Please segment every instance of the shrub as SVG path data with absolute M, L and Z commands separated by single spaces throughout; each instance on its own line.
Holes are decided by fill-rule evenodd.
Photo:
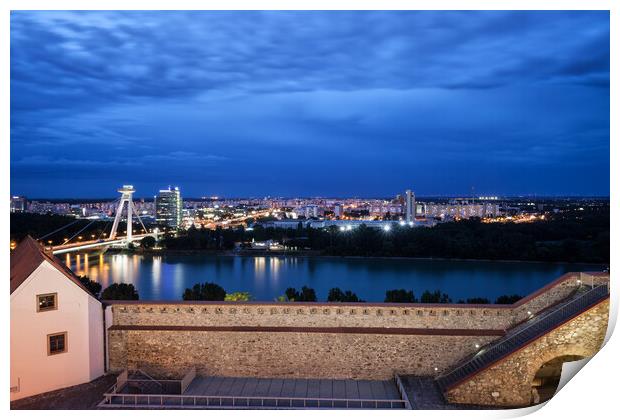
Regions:
M 304 285 L 299 293 L 295 288 L 287 288 L 285 292 L 286 297 L 289 301 L 310 302 L 316 302 L 317 300 L 315 290 Z
M 226 293 L 224 301 L 248 301 L 252 300 L 252 295 L 248 292 L 233 292 L 235 293 L 227 294 Z
M 473 298 L 468 298 L 466 302 L 466 303 L 471 304 L 488 304 L 490 303 L 489 299 L 480 297 L 475 297 Z
M 495 304 L 512 304 L 523 298 L 524 297 L 519 295 L 515 294 L 513 295 L 504 295 L 500 296 L 496 299 Z
M 328 294 L 327 301 L 330 302 L 360 302 L 360 299 L 352 291 L 348 290 L 344 292 L 339 288 L 331 288 Z
M 404 303 L 413 303 L 417 302 L 417 301 L 412 290 L 407 291 L 404 289 L 394 289 L 392 290 L 387 290 L 386 293 L 385 302 Z
M 153 248 L 156 244 L 155 238 L 154 238 L 151 236 L 145 236 L 140 242 L 140 244 L 143 249 L 148 249 Z
M 89 290 L 94 296 L 98 298 L 102 289 L 102 285 L 94 281 L 92 281 L 86 276 L 78 276 L 79 280 L 81 284 Z
M 139 296 L 138 292 L 132 284 L 120 283 L 114 283 L 105 289 L 100 297 L 104 300 L 139 300 Z
M 451 303 L 452 301 L 448 295 L 444 293 L 442 294 L 440 290 L 437 290 L 433 292 L 426 290 L 422 295 L 420 301 L 422 303 Z
M 187 287 L 182 297 L 184 300 L 216 301 L 224 301 L 226 297 L 226 291 L 220 286 L 214 283 L 207 282 L 205 283 L 198 283 L 194 285 L 191 289 Z

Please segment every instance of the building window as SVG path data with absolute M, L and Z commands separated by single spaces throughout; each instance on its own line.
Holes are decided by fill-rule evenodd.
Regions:
M 47 335 L 48 347 L 48 356 L 63 353 L 67 351 L 67 335 L 67 332 L 57 333 Z
M 56 310 L 57 308 L 57 296 L 56 292 L 51 294 L 37 295 L 37 312 L 41 312 L 45 311 Z

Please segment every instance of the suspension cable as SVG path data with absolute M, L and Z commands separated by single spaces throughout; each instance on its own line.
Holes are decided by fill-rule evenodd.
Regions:
M 68 239 L 60 245 L 64 245 L 69 242 L 83 231 L 96 221 L 97 220 L 92 220 L 86 225 L 70 238 Z
M 40 241 L 60 231 L 65 229 L 74 224 L 80 221 L 80 219 L 77 219 L 73 221 L 45 235 L 35 240 Z

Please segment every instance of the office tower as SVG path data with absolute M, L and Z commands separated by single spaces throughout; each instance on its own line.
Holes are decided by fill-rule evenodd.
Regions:
M 10 211 L 11 213 L 20 212 L 24 212 L 26 211 L 27 201 L 25 197 L 19 196 L 11 196 L 10 207 Z
M 174 188 L 168 187 L 168 189 L 160 190 L 156 198 L 156 223 L 168 226 L 172 228 L 177 229 L 181 227 L 182 213 L 182 201 L 179 188 L 177 187 Z
M 410 190 L 406 190 L 405 195 L 406 195 L 405 199 L 406 203 L 406 221 L 411 223 L 415 222 L 416 207 L 415 194 Z

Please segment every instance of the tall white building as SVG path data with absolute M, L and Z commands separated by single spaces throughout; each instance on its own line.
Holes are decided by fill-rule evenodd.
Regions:
M 168 186 L 168 189 L 160 190 L 158 196 L 155 197 L 156 219 L 157 223 L 168 226 L 175 229 L 180 229 L 182 222 L 182 210 L 183 206 L 179 188 L 177 187 L 172 188 Z
M 410 190 L 406 190 L 405 196 L 406 214 L 406 221 L 411 223 L 415 222 L 416 207 L 416 203 L 415 196 L 414 192 Z

